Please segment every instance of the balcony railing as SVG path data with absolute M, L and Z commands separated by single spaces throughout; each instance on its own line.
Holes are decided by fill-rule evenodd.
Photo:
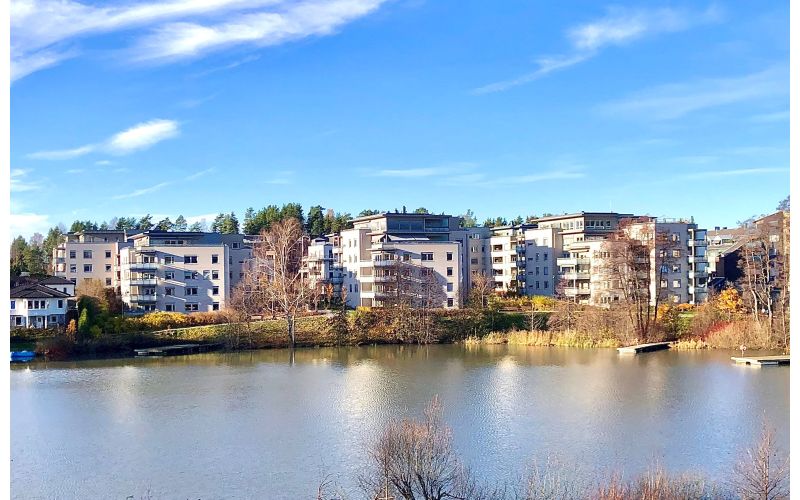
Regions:
M 159 268 L 159 264 L 154 262 L 131 262 L 130 265 L 131 270 L 155 270 Z
M 703 263 L 707 263 L 708 261 L 707 256 L 688 256 L 688 262 L 691 264 Z
M 130 285 L 135 286 L 152 286 L 157 285 L 157 278 L 130 278 Z
M 573 287 L 564 288 L 564 294 L 567 296 L 571 296 L 590 295 L 591 293 L 590 289 L 588 288 Z
M 130 301 L 138 303 L 149 302 L 154 302 L 158 299 L 156 294 L 150 294 L 146 295 L 130 295 Z
M 562 257 L 557 259 L 557 265 L 559 266 L 570 267 L 580 265 L 591 265 L 591 260 L 587 258 Z
M 708 246 L 708 241 L 706 240 L 693 240 L 691 239 L 687 241 L 689 247 L 703 247 Z
M 690 279 L 701 278 L 707 278 L 708 276 L 708 272 L 706 271 L 691 271 L 690 269 L 688 276 Z
M 569 272 L 562 274 L 563 279 L 571 281 L 576 280 L 591 280 L 591 273 L 587 272 Z

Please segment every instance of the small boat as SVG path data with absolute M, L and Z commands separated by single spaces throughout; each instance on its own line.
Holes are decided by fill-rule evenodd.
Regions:
M 31 361 L 35 356 L 35 352 L 31 351 L 11 351 L 11 361 L 13 362 L 17 361 L 18 362 Z

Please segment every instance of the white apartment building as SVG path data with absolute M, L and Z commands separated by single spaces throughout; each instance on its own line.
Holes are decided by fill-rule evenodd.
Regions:
M 519 226 L 505 226 L 492 228 L 492 234 L 490 239 L 491 257 L 491 275 L 495 284 L 495 290 L 500 293 L 524 296 L 542 295 L 549 296 L 554 295 L 557 276 L 556 258 L 562 246 L 560 230 L 553 228 L 538 229 L 534 224 L 524 224 Z
M 334 242 L 339 240 L 338 234 L 316 238 L 309 242 L 303 266 L 304 278 L 309 280 L 310 284 L 318 289 L 320 293 L 325 294 L 329 292 L 336 298 L 341 297 L 343 277 L 343 269 L 337 258 L 341 252 L 333 253 L 338 249 Z
M 223 309 L 230 299 L 233 288 L 243 276 L 243 267 L 251 255 L 251 251 L 243 235 L 233 234 L 147 231 L 128 238 L 132 245 L 120 248 L 120 291 L 122 300 L 131 310 L 145 312 L 154 311 L 183 312 L 214 311 Z

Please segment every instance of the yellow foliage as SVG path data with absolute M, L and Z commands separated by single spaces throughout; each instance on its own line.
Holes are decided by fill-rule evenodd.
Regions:
M 743 304 L 740 294 L 735 288 L 727 288 L 718 294 L 715 304 L 720 311 L 732 314 L 739 312 L 742 308 Z

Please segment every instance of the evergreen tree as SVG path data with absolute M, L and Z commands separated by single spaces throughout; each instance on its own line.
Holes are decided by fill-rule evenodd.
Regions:
M 379 210 L 367 209 L 361 211 L 357 216 L 362 217 L 374 215 L 381 213 Z
M 203 227 L 201 222 L 196 222 L 189 226 L 188 231 L 191 232 L 203 232 Z
M 52 271 L 50 263 L 53 255 L 53 250 L 59 245 L 63 238 L 63 231 L 57 226 L 50 228 L 42 244 L 43 250 L 48 259 L 48 264 L 47 268 L 48 272 Z
M 163 219 L 156 224 L 155 228 L 156 230 L 165 231 L 171 231 L 174 229 L 174 225 L 169 218 L 168 216 L 167 218 Z
M 251 232 L 253 219 L 255 215 L 254 209 L 252 207 L 248 207 L 245 213 L 243 222 L 243 226 L 244 234 L 255 234 Z
M 418 207 L 420 208 L 415 209 L 413 213 L 418 214 L 426 214 L 430 213 L 427 208 L 422 207 Z
M 323 206 L 317 205 L 310 207 L 307 220 L 307 231 L 313 238 L 325 234 L 325 218 L 323 214 Z
M 188 225 L 186 220 L 183 215 L 179 215 L 176 219 L 174 224 L 173 225 L 173 230 L 176 231 L 183 232 L 187 231 L 187 227 Z
M 149 213 L 140 219 L 136 224 L 136 229 L 147 231 L 153 228 L 152 217 Z
M 28 268 L 25 259 L 28 245 L 26 241 L 22 236 L 19 236 L 12 241 L 10 252 L 10 271 L 12 276 L 17 276 L 22 272 L 27 272 Z
M 219 232 L 223 234 L 239 234 L 239 223 L 237 218 L 234 212 L 230 212 L 232 213 L 223 215 L 222 219 L 218 227 Z
M 212 232 L 220 232 L 225 219 L 225 214 L 221 213 L 219 213 L 215 218 L 211 225 L 210 230 Z
M 472 210 L 468 209 L 465 213 L 461 215 L 461 227 L 468 228 L 473 228 L 477 226 L 477 220 Z

